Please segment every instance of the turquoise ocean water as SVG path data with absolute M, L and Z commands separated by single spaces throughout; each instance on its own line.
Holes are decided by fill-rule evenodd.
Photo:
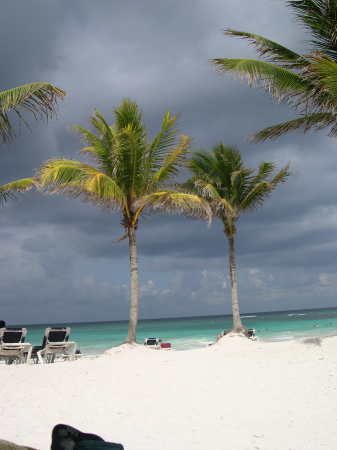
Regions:
M 282 341 L 290 339 L 333 336 L 337 334 L 337 307 L 332 308 L 241 314 L 243 324 L 248 328 L 254 328 L 261 341 Z M 214 316 L 162 319 L 138 320 L 137 343 L 143 343 L 146 337 L 157 337 L 164 342 L 170 342 L 173 350 L 186 350 L 204 347 L 216 340 L 217 334 L 224 330 L 229 330 L 232 326 L 232 315 Z M 121 344 L 126 336 L 129 321 L 119 321 L 117 322 L 103 322 L 69 323 L 34 325 L 19 324 L 27 328 L 26 342 L 36 345 L 41 345 L 45 328 L 49 326 L 71 326 L 70 340 L 77 342 L 78 346 L 86 356 L 96 356 L 113 347 Z M 320 327 L 315 327 L 316 323 Z

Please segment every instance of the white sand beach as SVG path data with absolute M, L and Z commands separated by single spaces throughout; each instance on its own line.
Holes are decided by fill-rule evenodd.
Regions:
M 0 438 L 41 450 L 50 449 L 52 428 L 59 423 L 68 424 L 84 432 L 98 434 L 107 441 L 123 443 L 125 450 L 192 450 L 196 449 L 229 450 L 253 449 L 266 450 L 297 450 L 337 449 L 337 337 L 308 339 L 276 343 L 253 342 L 240 337 L 226 337 L 212 346 L 203 349 L 179 352 L 148 349 L 141 345 L 115 347 L 99 358 L 42 365 L 0 365 L 1 381 Z

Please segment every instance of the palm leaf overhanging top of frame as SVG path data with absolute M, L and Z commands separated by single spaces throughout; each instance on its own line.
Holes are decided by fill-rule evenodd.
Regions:
M 337 0 L 299 0 L 297 1 L 286 1 L 286 6 L 291 7 L 295 13 L 295 17 L 310 33 L 314 38 L 307 40 L 310 52 L 306 55 L 301 56 L 283 46 L 261 36 L 251 33 L 229 29 L 223 30 L 226 35 L 246 39 L 254 45 L 258 55 L 266 60 L 238 59 L 213 59 L 211 63 L 219 74 L 231 73 L 240 78 L 247 77 L 250 86 L 257 86 L 261 81 L 270 96 L 275 98 L 282 104 L 288 104 L 295 108 L 302 117 L 298 119 L 264 129 L 248 137 L 251 143 L 262 142 L 267 139 L 275 139 L 281 135 L 295 130 L 304 133 L 313 127 L 316 131 L 330 126 L 329 136 L 336 136 L 337 113 Z
M 64 100 L 68 95 L 63 91 L 49 83 L 38 82 L 21 86 L 0 93 L 0 133 L 3 139 L 3 145 L 7 142 L 11 143 L 17 137 L 13 127 L 10 122 L 8 116 L 8 112 L 12 110 L 17 114 L 19 121 L 24 123 L 29 127 L 21 114 L 21 110 L 33 115 L 36 121 L 43 119 L 51 120 L 53 115 L 58 116 L 58 100 Z

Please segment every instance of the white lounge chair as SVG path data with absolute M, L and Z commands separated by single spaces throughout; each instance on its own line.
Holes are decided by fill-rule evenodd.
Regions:
M 144 345 L 149 348 L 158 349 L 160 348 L 159 343 L 159 339 L 157 338 L 146 338 L 144 341 Z
M 72 361 L 75 359 L 77 346 L 76 342 L 69 342 L 68 340 L 70 333 L 70 327 L 56 328 L 50 327 L 46 328 L 43 341 L 42 346 L 37 346 L 33 347 L 32 358 L 38 362 L 43 364 L 46 363 L 54 363 L 56 355 L 62 356 L 66 359 Z
M 25 337 L 27 332 L 27 328 L 0 328 L 0 359 L 4 359 L 6 364 L 19 363 L 29 362 L 31 356 L 32 350 L 32 345 L 28 343 L 24 343 Z
M 44 364 L 45 363 L 50 363 L 54 362 L 56 355 L 62 355 L 63 359 L 70 361 L 74 361 L 77 347 L 77 343 L 73 342 L 51 342 L 46 345 L 44 349 L 37 352 L 38 359 L 40 363 Z M 67 353 L 71 350 L 70 354 Z

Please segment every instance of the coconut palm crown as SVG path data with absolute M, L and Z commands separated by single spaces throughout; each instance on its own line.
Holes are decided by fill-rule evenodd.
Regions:
M 311 48 L 310 52 L 305 55 L 301 55 L 277 43 L 256 34 L 228 29 L 223 30 L 225 35 L 239 37 L 247 40 L 254 45 L 257 52 L 263 60 L 224 58 L 213 59 L 211 63 L 219 74 L 233 73 L 236 78 L 247 77 L 250 86 L 256 87 L 262 81 L 267 93 L 282 104 L 290 104 L 299 114 L 299 118 L 266 128 L 247 137 L 253 144 L 267 140 L 272 140 L 284 134 L 294 131 L 305 133 L 311 129 L 318 131 L 330 127 L 329 136 L 337 138 L 337 35 L 336 31 L 337 21 L 337 0 L 300 0 L 298 1 L 285 1 L 286 5 L 294 11 L 296 19 L 311 33 L 313 39 L 307 41 Z
M 72 130 L 88 145 L 78 153 L 89 158 L 94 165 L 89 165 L 76 160 L 58 159 L 49 160 L 38 169 L 36 179 L 42 189 L 46 188 L 48 194 L 60 194 L 72 199 L 80 198 L 84 203 L 91 202 L 103 211 L 119 211 L 122 216 L 122 224 L 125 229 L 125 238 L 129 239 L 131 283 L 131 300 L 129 329 L 124 343 L 136 342 L 139 297 L 138 290 L 138 266 L 136 240 L 136 232 L 140 218 L 147 214 L 156 213 L 180 214 L 195 218 L 211 218 L 211 212 L 207 202 L 195 195 L 178 192 L 170 188 L 184 163 L 191 144 L 191 138 L 179 134 L 177 127 L 177 116 L 170 116 L 169 110 L 165 115 L 161 130 L 152 141 L 148 141 L 146 127 L 142 120 L 142 113 L 135 102 L 126 99 L 114 109 L 115 121 L 114 126 L 109 126 L 101 114 L 96 110 L 89 120 L 91 130 L 72 125 Z
M 194 156 L 188 161 L 188 167 L 193 176 L 183 183 L 182 187 L 204 198 L 209 204 L 214 216 L 220 220 L 223 226 L 223 230 L 228 239 L 229 249 L 230 274 L 233 318 L 233 331 L 248 333 L 242 324 L 239 311 L 237 291 L 235 253 L 234 243 L 236 232 L 236 223 L 241 213 L 249 213 L 261 208 L 278 184 L 284 182 L 289 175 L 289 164 L 283 168 L 274 176 L 275 164 L 270 162 L 260 162 L 257 174 L 254 174 L 255 170 L 251 168 L 245 168 L 240 151 L 234 146 L 225 146 L 220 142 L 210 150 L 198 150 L 193 152 Z

